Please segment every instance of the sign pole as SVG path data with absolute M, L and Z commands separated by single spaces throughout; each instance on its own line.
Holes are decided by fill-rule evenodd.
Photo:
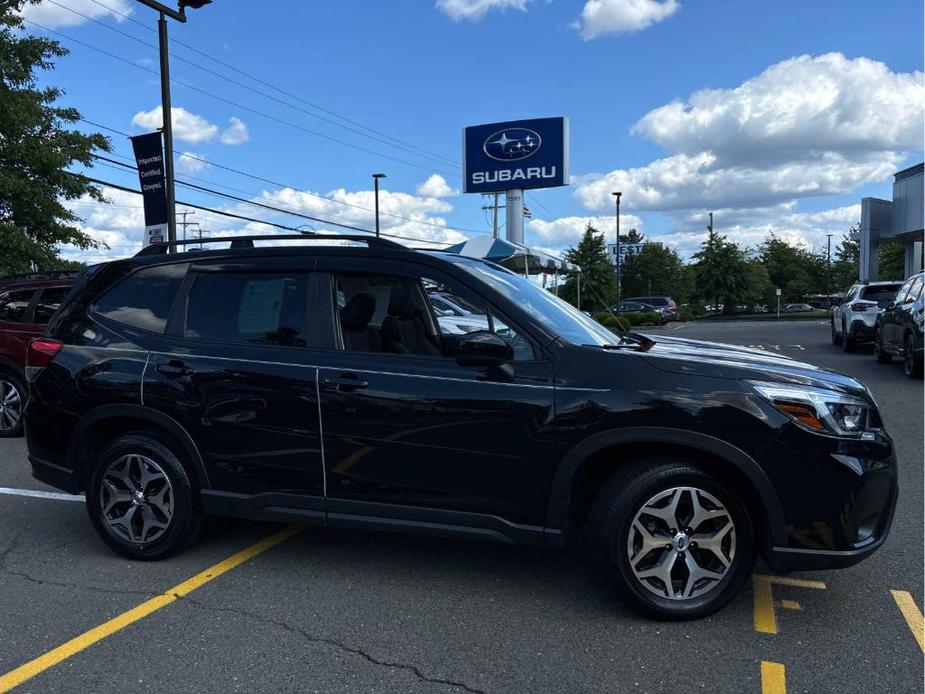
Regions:
M 509 189 L 506 193 L 506 240 L 523 245 L 524 241 L 524 237 L 523 222 L 524 218 L 523 209 L 523 190 L 519 189 Z
M 172 114 L 170 88 L 167 23 L 162 12 L 158 22 L 162 108 L 164 144 L 164 166 L 166 182 L 167 223 L 168 241 L 176 241 L 176 222 L 173 157 L 173 147 Z M 170 247 L 171 251 L 177 249 Z

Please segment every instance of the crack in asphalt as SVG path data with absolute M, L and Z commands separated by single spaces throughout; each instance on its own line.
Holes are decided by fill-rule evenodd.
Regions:
M 230 612 L 281 628 L 310 642 L 323 644 L 337 648 L 343 651 L 360 657 L 377 666 L 403 670 L 411 673 L 422 682 L 445 685 L 461 689 L 472 694 L 488 694 L 485 690 L 473 687 L 463 682 L 442 678 L 427 676 L 417 665 L 379 659 L 360 648 L 346 644 L 336 639 L 316 636 L 300 628 L 282 620 L 274 619 L 251 611 L 230 607 L 218 607 L 206 604 L 192 598 L 175 595 L 179 600 L 193 607 L 214 612 Z

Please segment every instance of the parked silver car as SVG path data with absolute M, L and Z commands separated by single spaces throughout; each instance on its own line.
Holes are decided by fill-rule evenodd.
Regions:
M 845 352 L 851 352 L 859 342 L 871 342 L 874 335 L 874 328 L 877 317 L 891 301 L 903 282 L 897 281 L 885 281 L 881 282 L 859 283 L 852 286 L 845 295 L 845 300 L 834 309 L 831 320 L 831 334 L 832 344 L 842 346 Z

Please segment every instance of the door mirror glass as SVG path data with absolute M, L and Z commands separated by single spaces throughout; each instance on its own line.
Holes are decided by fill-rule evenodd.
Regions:
M 485 330 L 479 330 L 462 335 L 457 338 L 455 354 L 457 363 L 463 366 L 473 366 L 486 367 L 499 366 L 513 360 L 514 356 L 513 349 L 503 338 L 496 334 Z

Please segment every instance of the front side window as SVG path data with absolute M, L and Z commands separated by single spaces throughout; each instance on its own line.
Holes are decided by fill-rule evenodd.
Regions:
M 70 291 L 70 287 L 51 287 L 43 289 L 35 308 L 33 322 L 37 324 L 47 324 L 50 320 L 55 311 L 59 308 Z
M 104 317 L 136 328 L 159 333 L 164 332 L 169 314 L 181 282 L 186 272 L 187 264 L 171 264 L 152 267 L 138 271 L 124 279 L 95 302 L 94 311 Z
M 28 307 L 35 291 L 36 290 L 23 290 L 13 291 L 0 295 L 0 321 L 15 323 L 20 323 L 24 322 Z
M 918 299 L 923 287 L 923 276 L 918 274 L 914 279 L 905 301 L 916 301 Z
M 536 358 L 532 344 L 508 323 L 482 299 L 466 289 L 431 279 L 415 279 L 404 277 L 353 273 L 338 275 L 335 285 L 336 300 L 342 343 L 346 351 L 376 352 L 452 358 L 460 336 L 477 331 L 493 331 L 512 346 L 515 361 L 528 361 Z
M 897 291 L 893 299 L 893 305 L 897 305 L 901 304 L 905 301 L 916 278 L 909 278 Z
M 197 277 L 190 291 L 187 308 L 184 337 L 188 339 L 289 347 L 305 347 L 307 343 L 306 332 L 307 294 L 308 276 L 304 273 L 206 273 Z

